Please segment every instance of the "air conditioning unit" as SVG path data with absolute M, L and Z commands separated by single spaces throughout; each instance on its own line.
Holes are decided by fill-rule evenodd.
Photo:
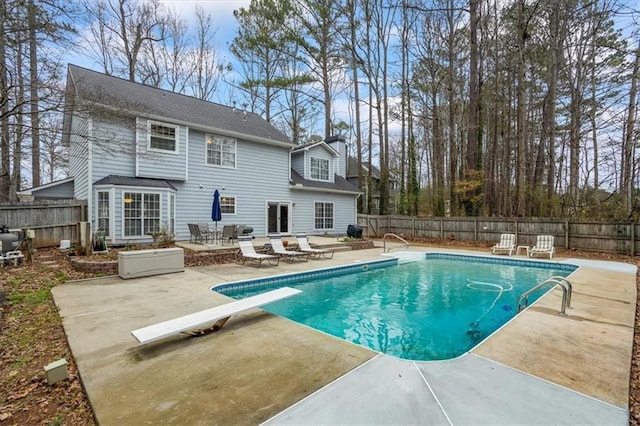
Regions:
M 118 253 L 118 273 L 121 278 L 126 279 L 163 274 L 179 272 L 184 272 L 184 250 L 181 248 L 166 248 L 164 249 L 156 249 L 133 251 L 122 251 Z

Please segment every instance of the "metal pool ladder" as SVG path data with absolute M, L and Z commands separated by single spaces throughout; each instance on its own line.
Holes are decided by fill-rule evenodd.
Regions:
M 387 237 L 394 238 L 395 238 L 401 241 L 405 244 L 404 248 L 406 249 L 409 245 L 409 242 L 408 242 L 404 239 L 396 234 L 392 233 L 386 233 L 383 238 L 383 252 L 387 253 L 386 244 Z M 389 250 L 390 252 L 391 248 L 391 246 Z
M 528 296 L 545 285 L 550 284 L 559 285 L 562 289 L 563 293 L 560 315 L 567 315 L 565 311 L 567 307 L 571 308 L 572 285 L 570 281 L 564 277 L 558 276 L 553 276 L 539 283 L 535 286 L 525 292 L 518 298 L 517 311 L 519 313 L 528 306 Z

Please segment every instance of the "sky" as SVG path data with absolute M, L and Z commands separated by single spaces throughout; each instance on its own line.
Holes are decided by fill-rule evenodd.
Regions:
M 213 19 L 213 27 L 216 29 L 215 46 L 220 57 L 225 57 L 228 61 L 232 61 L 233 59 L 229 52 L 228 47 L 235 35 L 237 28 L 237 21 L 233 15 L 233 11 L 242 7 L 247 8 L 250 4 L 250 0 L 160 0 L 159 2 L 168 9 L 178 11 L 187 22 L 191 29 L 195 24 L 195 9 L 197 5 L 201 6 L 207 13 L 210 13 Z M 100 66 L 91 57 L 90 52 L 68 52 L 68 62 L 87 67 L 93 69 L 100 70 Z
M 214 19 L 214 24 L 218 29 L 218 37 L 221 42 L 228 43 L 233 39 L 237 27 L 237 23 L 233 15 L 233 11 L 242 7 L 246 8 L 250 5 L 250 0 L 200 0 L 196 1 L 190 0 L 160 0 L 160 3 L 164 4 L 167 8 L 174 9 L 180 12 L 185 19 L 189 20 L 193 19 L 193 15 L 196 5 L 203 7 L 205 11 L 210 12 Z

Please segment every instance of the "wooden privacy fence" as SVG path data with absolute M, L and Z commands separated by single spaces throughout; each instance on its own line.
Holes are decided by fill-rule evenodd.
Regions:
M 0 226 L 5 225 L 13 232 L 26 228 L 35 230 L 34 247 L 43 247 L 58 246 L 61 240 L 69 240 L 73 243 L 79 241 L 79 223 L 87 220 L 87 203 L 83 200 L 48 200 L 16 203 L 10 204 L 6 203 L 0 204 Z
M 589 251 L 606 252 L 635 255 L 640 249 L 639 223 L 629 221 L 572 221 L 556 219 L 518 218 L 477 218 L 455 217 L 418 217 L 396 216 L 358 215 L 358 225 L 364 228 L 364 235 L 370 237 L 383 237 L 386 232 L 408 237 L 442 239 L 493 243 L 498 241 L 501 233 L 511 233 L 516 234 L 517 245 L 535 245 L 536 235 L 554 235 L 556 247 Z

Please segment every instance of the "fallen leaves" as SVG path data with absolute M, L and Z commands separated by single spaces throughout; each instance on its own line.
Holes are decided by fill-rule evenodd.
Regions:
M 60 268 L 43 268 L 37 262 L 32 265 L 0 268 L 0 321 L 0 390 L 0 422 L 2 426 L 9 425 L 56 424 L 95 425 L 92 411 L 77 374 L 70 374 L 69 379 L 48 386 L 43 367 L 55 360 L 62 358 L 69 360 L 70 372 L 76 372 L 61 321 L 50 293 L 51 288 L 62 283 L 67 275 L 66 262 L 60 261 Z

